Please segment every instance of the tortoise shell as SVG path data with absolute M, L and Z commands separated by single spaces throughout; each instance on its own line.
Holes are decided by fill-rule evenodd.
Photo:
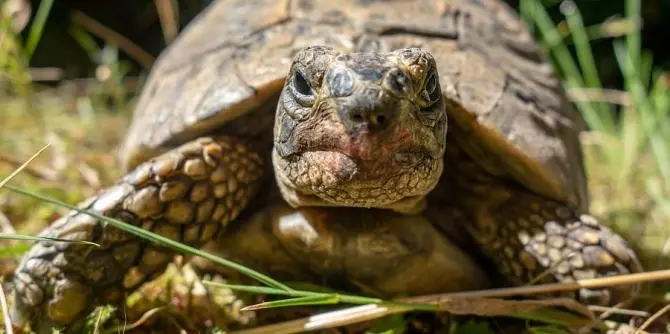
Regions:
M 584 127 L 584 122 L 569 102 L 550 64 L 514 11 L 503 3 L 492 0 L 337 1 L 241 0 L 221 0 L 213 3 L 192 22 L 158 59 L 142 92 L 121 152 L 123 166 L 129 168 L 181 143 L 214 132 L 271 137 L 275 105 L 289 70 L 293 54 L 309 45 L 327 45 L 346 52 L 384 51 L 413 46 L 425 48 L 435 57 L 443 93 L 448 102 L 449 131 L 456 131 L 461 135 L 453 136 L 459 145 L 489 172 L 495 175 L 514 179 L 533 191 L 582 209 L 587 207 L 587 191 L 578 134 Z

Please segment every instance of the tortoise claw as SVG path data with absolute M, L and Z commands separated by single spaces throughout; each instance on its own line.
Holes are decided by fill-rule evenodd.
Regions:
M 525 203 L 534 203 L 524 209 L 518 204 L 511 210 L 506 207 L 505 217 L 500 213 L 501 218 L 508 222 L 490 229 L 485 236 L 482 229 L 474 233 L 487 254 L 497 265 L 503 275 L 516 285 L 556 282 L 568 282 L 640 272 L 643 270 L 636 254 L 623 238 L 591 216 L 578 213 L 564 205 L 551 201 L 534 199 Z M 632 298 L 638 291 L 640 286 L 627 286 L 623 285 L 600 289 L 583 289 L 577 292 L 575 297 L 586 304 L 610 305 Z M 529 214 L 519 215 L 525 209 Z M 510 217 L 509 213 L 513 213 L 517 217 Z

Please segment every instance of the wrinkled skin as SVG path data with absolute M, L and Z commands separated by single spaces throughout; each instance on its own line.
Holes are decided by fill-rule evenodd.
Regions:
M 330 48 L 315 47 L 306 49 L 297 55 L 278 105 L 275 126 L 273 161 L 278 183 L 285 199 L 293 206 L 340 206 L 390 209 L 398 212 L 417 213 L 425 208 L 424 198 L 436 185 L 442 172 L 447 119 L 435 64 L 431 55 L 421 49 L 405 49 L 387 54 L 342 54 Z

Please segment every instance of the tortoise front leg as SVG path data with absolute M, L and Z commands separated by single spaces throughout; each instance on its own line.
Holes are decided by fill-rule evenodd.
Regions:
M 634 252 L 623 238 L 588 214 L 578 212 L 563 204 L 542 197 L 512 184 L 501 184 L 487 186 L 486 196 L 470 201 L 466 204 L 474 222 L 468 228 L 476 241 L 487 256 L 494 261 L 501 272 L 514 283 L 519 285 L 552 281 L 566 282 L 643 271 Z M 600 304 L 613 304 L 627 299 L 636 293 L 637 286 L 619 286 L 600 290 L 580 290 L 577 297 L 584 302 Z
M 230 138 L 202 138 L 181 146 L 140 165 L 124 177 L 120 182 L 81 204 L 81 208 L 118 219 L 192 246 L 199 247 L 213 238 L 227 223 L 236 218 L 258 189 L 263 171 L 261 158 L 241 141 Z M 28 321 L 37 332 L 51 332 L 51 326 L 66 326 L 81 318 L 85 310 L 98 303 L 117 303 L 123 301 L 125 294 L 163 272 L 173 254 L 170 250 L 145 241 L 85 214 L 74 211 L 52 223 L 40 236 L 96 242 L 102 248 L 66 243 L 38 242 L 24 257 L 15 273 L 15 301 L 11 316 L 18 326 Z

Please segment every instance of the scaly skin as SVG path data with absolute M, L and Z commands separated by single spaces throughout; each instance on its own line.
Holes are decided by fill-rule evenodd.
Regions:
M 241 141 L 230 138 L 200 138 L 140 165 L 124 177 L 122 181 L 81 204 L 80 208 L 122 220 L 172 239 L 197 247 L 211 240 L 227 223 L 236 218 L 257 190 L 262 176 L 262 161 L 258 155 L 247 148 Z M 16 271 L 14 282 L 16 297 L 12 314 L 15 323 L 31 322 L 32 327 L 39 332 L 50 332 L 50 327 L 70 324 L 83 314 L 88 307 L 103 302 L 117 303 L 123 300 L 126 292 L 131 291 L 146 281 L 162 273 L 173 254 L 170 250 L 149 243 L 139 238 L 121 231 L 86 214 L 74 211 L 55 222 L 40 234 L 44 236 L 99 243 L 102 248 L 66 243 L 39 242 L 26 254 Z

